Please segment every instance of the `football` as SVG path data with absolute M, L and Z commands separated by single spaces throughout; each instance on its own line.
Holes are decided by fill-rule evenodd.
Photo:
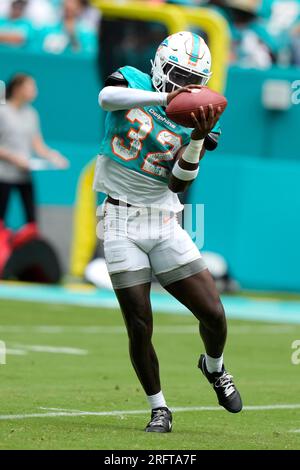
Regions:
M 212 90 L 205 86 L 201 88 L 196 88 L 192 90 L 192 93 L 187 92 L 183 92 L 177 95 L 169 104 L 166 109 L 166 113 L 169 118 L 176 123 L 189 128 L 195 127 L 191 115 L 192 111 L 198 119 L 200 116 L 199 108 L 203 105 L 205 114 L 208 115 L 209 104 L 212 104 L 215 112 L 219 106 L 224 111 L 227 105 L 227 99 L 222 95 Z

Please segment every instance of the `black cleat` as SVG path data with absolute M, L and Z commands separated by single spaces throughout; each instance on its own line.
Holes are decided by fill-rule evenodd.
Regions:
M 160 407 L 162 408 L 157 408 L 152 410 L 151 417 L 151 421 L 150 421 L 145 429 L 146 432 L 151 432 L 164 433 L 171 432 L 172 428 L 172 414 L 171 412 L 168 408 L 164 407 Z
M 209 373 L 206 366 L 205 355 L 201 355 L 199 360 L 198 367 L 204 375 L 212 385 L 217 395 L 219 404 L 225 408 L 228 411 L 232 413 L 237 413 L 241 411 L 243 406 L 242 401 L 240 395 L 233 382 L 232 377 L 225 369 L 223 364 L 222 372 Z

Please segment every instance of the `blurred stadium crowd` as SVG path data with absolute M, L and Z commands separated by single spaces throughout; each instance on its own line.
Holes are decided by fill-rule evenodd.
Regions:
M 219 12 L 228 20 L 232 38 L 231 63 L 237 63 L 243 67 L 267 69 L 274 64 L 281 66 L 300 65 L 300 0 L 143 0 L 152 3 L 182 4 L 197 7 L 202 6 L 209 7 Z M 97 54 L 99 27 L 101 31 L 101 12 L 92 6 L 90 0 L 0 0 L 0 48 L 6 47 L 17 48 L 53 54 L 58 54 L 70 52 L 88 54 L 92 56 Z M 125 0 L 110 0 L 119 3 L 126 3 Z
M 0 47 L 21 48 L 31 52 L 41 52 L 53 54 L 58 54 L 68 52 L 77 53 L 96 54 L 97 46 L 97 34 L 100 15 L 99 10 L 91 7 L 88 0 L 0 0 Z

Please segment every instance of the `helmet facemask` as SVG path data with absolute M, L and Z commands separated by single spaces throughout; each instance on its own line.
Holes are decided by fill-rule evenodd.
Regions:
M 156 69 L 156 76 L 154 76 L 154 69 L 157 65 L 151 60 L 152 66 L 153 84 L 157 91 L 170 93 L 180 88 L 184 87 L 188 85 L 206 85 L 210 79 L 211 73 L 206 74 L 199 73 L 192 70 L 167 61 L 160 65 L 159 70 Z
M 205 86 L 210 78 L 205 74 L 196 73 L 190 70 L 172 63 L 168 62 L 163 66 L 164 74 L 166 77 L 165 87 L 165 91 L 169 93 L 174 91 L 177 89 L 184 87 L 188 85 L 200 85 Z

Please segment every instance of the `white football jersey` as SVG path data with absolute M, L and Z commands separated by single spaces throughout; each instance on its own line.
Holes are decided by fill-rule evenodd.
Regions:
M 94 182 L 94 190 L 98 192 L 102 192 L 116 199 L 126 202 L 135 206 L 141 206 L 157 208 L 162 210 L 171 211 L 176 213 L 181 211 L 183 207 L 179 200 L 177 194 L 173 193 L 164 182 L 152 179 L 137 172 L 124 167 L 113 160 L 102 155 L 97 158 Z

